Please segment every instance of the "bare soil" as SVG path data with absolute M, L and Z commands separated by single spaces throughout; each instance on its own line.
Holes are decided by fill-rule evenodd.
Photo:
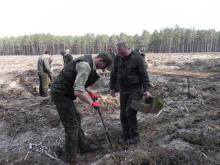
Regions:
M 77 100 L 76 102 L 78 109 L 82 115 L 82 126 L 87 136 L 97 144 L 101 148 L 95 152 L 84 154 L 84 159 L 77 164 L 108 165 L 124 164 L 134 165 L 132 164 L 160 165 L 220 165 L 220 54 L 208 54 L 147 54 L 146 60 L 148 64 L 150 78 L 153 85 L 151 89 L 152 94 L 163 99 L 164 103 L 164 107 L 162 111 L 157 114 L 148 114 L 138 113 L 138 122 L 141 142 L 135 145 L 127 145 L 120 142 L 121 128 L 119 116 L 119 105 L 118 96 L 115 100 L 107 94 L 108 84 L 108 77 L 103 76 L 109 73 L 102 74 L 102 78 L 98 83 L 94 85 L 94 89 L 102 94 L 103 102 L 107 108 L 102 108 L 102 114 L 110 134 L 113 145 L 113 149 L 109 148 L 98 113 L 89 106 Z M 56 148 L 62 148 L 64 141 L 64 130 L 55 107 L 49 98 L 43 98 L 38 95 L 38 77 L 36 71 L 37 56 L 0 56 L 0 63 L 0 164 L 14 164 L 18 165 L 33 164 L 42 165 L 46 164 L 61 165 L 65 163 L 57 157 Z M 59 73 L 62 68 L 62 60 L 61 56 L 54 56 L 53 64 L 52 68 L 55 76 Z

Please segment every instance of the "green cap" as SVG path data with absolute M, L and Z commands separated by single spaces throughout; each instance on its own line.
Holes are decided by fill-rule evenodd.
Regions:
M 98 58 L 102 58 L 104 63 L 105 63 L 106 67 L 107 67 L 111 66 L 112 62 L 112 57 L 109 53 L 105 52 L 102 52 L 97 55 Z

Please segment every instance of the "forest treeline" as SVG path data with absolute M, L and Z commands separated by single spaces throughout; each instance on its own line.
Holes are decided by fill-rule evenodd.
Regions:
M 53 54 L 60 54 L 60 51 L 70 48 L 72 54 L 94 54 L 98 53 L 102 51 L 106 51 L 110 47 L 115 48 L 116 43 L 119 41 L 127 41 L 131 48 L 135 48 L 140 49 L 145 52 L 164 53 L 175 53 L 210 52 L 220 52 L 220 32 L 213 29 L 207 30 L 200 30 L 181 28 L 177 26 L 174 28 L 166 28 L 159 31 L 154 31 L 151 35 L 148 31 L 144 30 L 141 35 L 128 35 L 124 33 L 117 35 L 101 35 L 87 34 L 83 36 L 59 36 L 48 34 L 39 34 L 27 35 L 16 37 L 10 37 L 0 38 L 0 55 L 35 55 L 42 54 L 46 50 L 51 50 Z

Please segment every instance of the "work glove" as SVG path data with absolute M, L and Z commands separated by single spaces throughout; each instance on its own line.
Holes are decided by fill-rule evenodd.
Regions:
M 92 99 L 92 100 L 96 100 L 101 97 L 96 94 L 97 93 L 92 92 L 88 92 L 88 93 Z
M 92 103 L 91 105 L 94 109 L 98 110 L 97 109 L 101 107 L 101 103 L 96 101 Z

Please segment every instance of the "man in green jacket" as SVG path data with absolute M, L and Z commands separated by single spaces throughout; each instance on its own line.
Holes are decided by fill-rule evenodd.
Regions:
M 137 111 L 131 108 L 131 101 L 134 100 L 141 101 L 143 94 L 147 97 L 152 96 L 148 90 L 149 86 L 149 79 L 147 71 L 144 62 L 143 58 L 140 53 L 129 48 L 128 44 L 125 42 L 119 42 L 117 45 L 117 51 L 118 55 L 115 58 L 113 66 L 111 73 L 110 82 L 110 94 L 115 98 L 115 93 L 117 89 L 117 83 L 119 84 L 120 94 L 120 117 L 122 128 L 122 139 L 128 144 L 134 144 L 139 142 L 139 135 L 137 129 Z
M 39 56 L 37 64 L 37 68 L 39 79 L 39 92 L 40 96 L 45 97 L 49 96 L 48 95 L 48 89 L 49 83 L 52 79 L 52 73 L 50 63 L 50 59 L 51 55 L 50 51 L 46 50 L 48 51 L 45 51 L 45 53 Z
M 98 102 L 94 101 L 98 97 L 95 93 L 91 92 L 88 87 L 90 86 L 99 79 L 96 69 L 104 69 L 111 65 L 112 60 L 110 55 L 106 53 L 101 53 L 95 57 L 93 57 L 90 55 L 85 55 L 81 57 L 75 59 L 71 61 L 65 66 L 56 79 L 52 85 L 51 90 L 51 96 L 52 100 L 56 106 L 58 112 L 63 125 L 65 129 L 65 147 L 64 145 L 65 153 L 65 161 L 68 162 L 76 163 L 77 150 L 81 153 L 97 150 L 98 148 L 96 145 L 89 143 L 81 127 L 81 119 L 80 114 L 77 110 L 73 101 L 77 97 L 81 100 L 90 105 L 94 108 L 98 108 L 102 105 Z

